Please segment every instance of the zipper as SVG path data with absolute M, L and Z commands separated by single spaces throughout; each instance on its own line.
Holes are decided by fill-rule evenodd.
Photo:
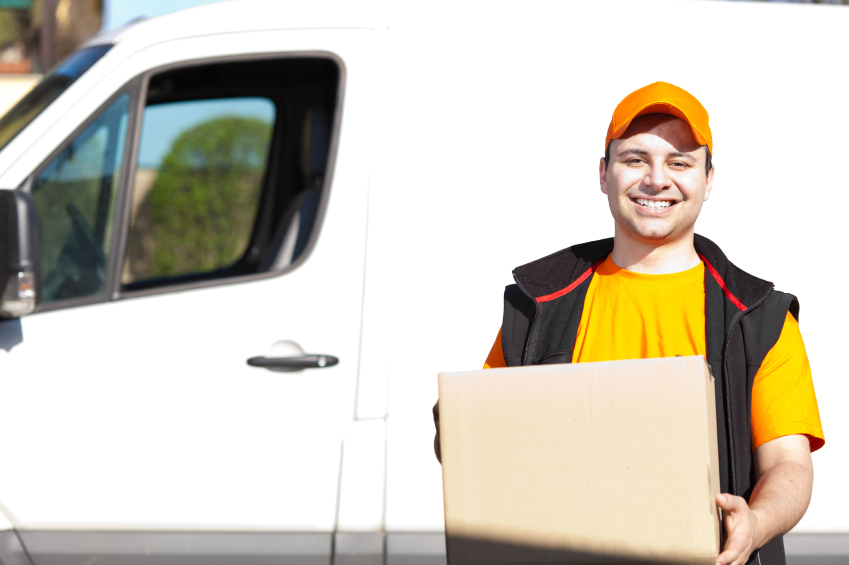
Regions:
M 731 407 L 731 388 L 728 382 L 728 374 L 726 353 L 732 337 L 735 326 L 745 313 L 742 311 L 738 311 L 733 318 L 730 327 L 724 348 L 721 354 L 723 359 L 723 384 L 725 391 L 726 416 L 728 427 L 729 453 L 731 476 L 731 481 L 732 493 L 737 494 L 736 469 L 733 426 L 733 417 Z M 774 289 L 774 287 L 770 287 L 768 291 L 751 306 L 747 307 L 747 312 L 752 311 L 763 303 Z

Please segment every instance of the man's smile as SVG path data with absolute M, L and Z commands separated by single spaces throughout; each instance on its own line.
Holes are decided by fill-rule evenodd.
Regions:
M 637 198 L 631 197 L 632 202 L 636 203 L 641 208 L 652 211 L 666 211 L 670 208 L 674 207 L 679 201 L 675 199 L 655 199 Z

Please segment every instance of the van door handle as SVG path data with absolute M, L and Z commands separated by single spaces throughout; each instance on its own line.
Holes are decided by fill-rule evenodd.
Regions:
M 284 372 L 295 372 L 305 369 L 330 367 L 338 364 L 339 360 L 336 356 L 320 354 L 307 354 L 309 355 L 286 357 L 264 357 L 266 356 L 253 357 L 247 360 L 247 364 L 251 366 L 265 368 L 273 371 Z

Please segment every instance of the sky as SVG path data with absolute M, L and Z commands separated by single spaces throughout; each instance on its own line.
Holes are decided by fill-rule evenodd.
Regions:
M 107 31 L 118 27 L 140 16 L 153 17 L 170 13 L 183 9 L 205 4 L 212 3 L 213 0 L 104 0 L 104 20 L 103 31 Z

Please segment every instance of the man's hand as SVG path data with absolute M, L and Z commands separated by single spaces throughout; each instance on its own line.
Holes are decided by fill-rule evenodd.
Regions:
M 727 533 L 727 539 L 724 550 L 717 559 L 717 565 L 744 565 L 753 551 L 759 547 L 755 537 L 758 530 L 757 516 L 749 507 L 744 498 L 728 494 L 718 494 L 716 498 L 717 504 L 725 513 L 725 525 Z
M 725 523 L 727 538 L 723 552 L 717 557 L 717 565 L 745 565 L 752 552 L 789 531 L 803 516 L 810 501 L 813 477 L 809 440 L 804 435 L 792 435 L 778 438 L 762 445 L 752 454 L 757 482 L 750 498 L 750 504 L 740 497 L 729 494 L 717 494 L 717 503 L 725 512 Z

